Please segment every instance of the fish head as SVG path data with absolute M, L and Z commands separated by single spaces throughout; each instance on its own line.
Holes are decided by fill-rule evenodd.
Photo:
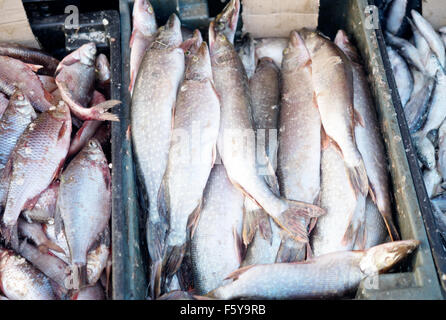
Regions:
M 311 59 L 310 54 L 307 49 L 306 45 L 303 39 L 299 33 L 293 30 L 290 34 L 288 45 L 285 49 L 283 53 L 284 54 L 284 58 L 282 62 L 284 70 L 292 70 L 300 68 L 311 64 Z
M 226 35 L 231 43 L 233 43 L 234 38 L 239 16 L 240 4 L 240 0 L 231 0 L 226 6 L 221 13 L 216 16 L 214 26 L 213 24 L 214 31 L 218 33 L 222 33 Z
M 209 52 L 206 42 L 203 42 L 200 34 L 186 52 L 185 50 L 186 58 L 186 64 L 185 79 L 190 80 L 197 80 L 212 79 L 212 71 Z M 195 37 L 195 33 L 194 35 L 193 40 Z
M 85 156 L 88 160 L 95 162 L 107 162 L 100 143 L 97 139 L 93 138 L 87 142 L 87 143 L 82 151 L 81 151 Z
M 94 66 L 95 63 L 97 50 L 94 42 L 90 42 L 88 43 L 83 45 L 75 51 L 79 51 L 79 58 L 81 63 L 86 65 L 89 66 Z
M 158 33 L 156 39 L 152 45 L 152 48 L 161 49 L 165 49 L 171 47 L 175 48 L 180 46 L 182 42 L 181 23 L 179 19 L 176 14 L 172 14 L 164 26 L 162 26 L 158 29 Z
M 392 267 L 411 253 L 420 245 L 420 241 L 416 240 L 404 240 L 400 241 L 388 242 L 368 249 L 360 262 L 360 268 L 366 275 L 374 275 L 378 273 L 382 273 L 388 271 Z
M 356 48 L 350 41 L 345 31 L 340 29 L 337 33 L 334 42 L 350 59 L 352 61 L 356 63 L 360 63 L 360 60 L 358 52 Z
M 154 10 L 152 6 L 149 1 L 145 0 L 135 0 L 132 16 L 133 16 L 134 30 L 141 32 L 144 36 L 149 36 L 156 33 L 157 27 L 156 19 Z
M 111 76 L 111 74 L 109 62 L 107 58 L 104 54 L 99 54 L 96 60 L 96 69 L 98 76 L 98 77 L 101 81 L 105 81 L 110 80 Z
M 233 55 L 234 50 L 233 46 L 228 39 L 223 33 L 216 33 L 212 30 L 212 26 L 213 22 L 211 22 L 209 33 L 209 42 L 210 54 L 213 61 L 217 61 L 220 66 Z

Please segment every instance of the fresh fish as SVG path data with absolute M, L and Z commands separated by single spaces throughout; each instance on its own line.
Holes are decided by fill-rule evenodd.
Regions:
M 433 209 L 433 213 L 436 225 L 437 225 L 438 232 L 442 235 L 443 238 L 446 242 L 446 217 L 445 213 L 440 210 L 438 206 L 434 203 L 432 205 Z
M 156 36 L 157 29 L 157 25 L 154 11 L 149 1 L 145 0 L 135 0 L 133 8 L 133 29 L 130 41 L 131 54 L 130 59 L 130 82 L 129 91 L 132 92 L 140 66 L 146 52 L 150 47 Z
M 283 56 L 283 51 L 287 48 L 288 44 L 288 38 L 263 38 L 255 40 L 255 53 L 257 60 L 259 60 L 265 57 L 271 58 L 279 68 L 282 64 Z
M 393 73 L 401 102 L 404 108 L 410 98 L 414 88 L 414 82 L 413 77 L 408 66 L 403 58 L 394 50 L 389 46 L 387 46 L 387 51 L 392 68 Z
M 176 15 L 172 15 L 165 26 L 161 27 L 159 34 L 146 54 L 141 64 L 132 98 L 131 113 L 131 129 L 134 153 L 140 180 L 146 195 L 145 202 L 146 208 L 148 202 L 148 215 L 146 229 L 149 254 L 153 262 L 151 269 L 152 274 L 151 281 L 159 279 L 163 255 L 165 234 L 168 225 L 164 210 L 160 210 L 159 193 L 168 162 L 168 157 L 172 132 L 172 117 L 178 89 L 182 81 L 185 65 L 183 50 L 179 47 L 182 42 L 180 26 L 180 21 Z M 160 287 L 154 288 L 155 283 L 152 282 L 151 287 L 152 298 L 158 296 Z
M 436 168 L 434 168 L 430 170 L 427 169 L 423 171 L 423 178 L 428 196 L 430 198 L 431 198 L 437 194 L 440 185 L 442 181 L 442 178 Z
M 407 20 L 409 23 L 411 27 L 413 35 L 413 41 L 419 53 L 422 62 L 426 65 L 428 62 L 429 57 L 431 53 L 431 50 L 428 43 L 424 37 L 420 32 L 417 27 L 412 21 L 411 19 L 407 18 Z
M 406 40 L 405 39 L 394 36 L 386 31 L 385 36 L 387 43 L 396 49 L 401 56 L 405 58 L 408 63 L 416 68 L 423 73 L 425 72 L 425 66 L 422 61 L 421 57 L 416 47 Z
M 0 91 L 0 119 L 1 119 L 9 103 L 9 99 L 2 93 Z
M 433 169 L 436 165 L 435 152 L 435 148 L 431 141 L 425 136 L 421 135 L 418 131 L 417 133 L 413 134 L 412 138 L 417 152 L 418 158 L 424 166 L 428 169 Z
M 399 236 L 392 218 L 392 210 L 390 196 L 390 188 L 389 173 L 387 167 L 387 161 L 384 144 L 377 118 L 375 107 L 365 71 L 360 59 L 357 49 L 352 45 L 344 31 L 340 29 L 336 36 L 335 42 L 339 47 L 350 59 L 352 64 L 354 96 L 355 124 L 355 135 L 357 146 L 363 159 L 369 180 L 370 190 L 373 199 L 382 215 L 392 240 L 399 240 Z
M 107 227 L 105 232 L 101 235 L 101 240 L 96 248 L 91 249 L 88 253 L 87 258 L 87 282 L 92 285 L 96 283 L 99 279 L 103 271 L 107 268 L 110 257 L 110 233 Z
M 40 194 L 39 198 L 36 203 L 32 209 L 28 209 L 22 212 L 22 216 L 29 222 L 36 222 L 54 224 L 54 216 L 56 208 L 56 204 L 59 188 L 59 182 L 55 181 L 44 191 Z
M 165 261 L 167 275 L 173 275 L 179 268 L 183 257 L 188 233 L 187 228 L 189 217 L 193 214 L 197 215 L 200 209 L 200 204 L 204 189 L 216 157 L 216 146 L 220 120 L 220 107 L 219 100 L 213 85 L 211 64 L 207 44 L 201 40 L 201 33 L 197 30 L 194 35 L 192 44 L 190 48 L 186 48 L 189 52 L 187 59 L 185 76 L 178 93 L 175 106 L 174 131 L 171 147 L 169 153 L 168 164 L 163 184 L 162 195 L 164 193 L 169 220 L 169 228 L 166 239 L 167 249 Z M 199 131 L 199 137 L 193 137 L 194 130 Z
M 431 24 L 427 20 L 423 18 L 421 14 L 414 10 L 411 10 L 411 14 L 414 22 L 420 32 L 424 37 L 428 43 L 431 49 L 435 54 L 439 60 L 441 66 L 444 67 L 445 65 L 445 46 L 441 38 L 433 28 Z
M 13 246 L 17 247 L 16 230 L 17 220 L 19 215 L 22 210 L 31 208 L 40 195 L 50 184 L 54 179 L 62 166 L 68 151 L 72 127 L 70 112 L 66 104 L 60 101 L 57 107 L 54 107 L 38 116 L 27 128 L 21 136 L 12 152 L 4 171 L 2 180 L 9 181 L 5 210 L 2 218 L 3 236 L 8 243 L 13 235 Z
M 367 277 L 373 277 L 388 270 L 393 266 L 406 257 L 417 248 L 420 242 L 416 240 L 406 240 L 386 243 L 376 246 L 364 251 L 346 251 L 333 253 L 318 257 L 311 260 L 299 263 L 280 263 L 245 267 L 236 271 L 229 276 L 234 281 L 209 293 L 208 296 L 220 299 L 235 299 L 239 298 L 260 299 L 279 299 L 328 298 L 341 297 L 345 294 L 356 290 L 361 280 Z
M 321 192 L 320 201 L 321 207 L 327 210 L 327 214 L 319 218 L 312 234 L 312 246 L 314 255 L 319 256 L 333 252 L 353 249 L 355 242 L 362 241 L 365 225 L 365 206 L 366 196 L 360 193 L 357 197 L 354 191 L 350 186 L 348 178 L 348 170 L 342 156 L 341 152 L 335 143 L 323 134 L 322 143 L 321 170 Z
M 19 254 L 27 260 L 35 267 L 45 274 L 49 278 L 54 281 L 60 286 L 66 290 L 71 289 L 70 278 L 70 271 L 69 267 L 65 262 L 54 256 L 48 253 L 42 251 L 30 244 L 25 241 L 20 245 Z
M 74 155 L 80 151 L 85 145 L 94 135 L 98 130 L 102 123 L 101 121 L 89 120 L 90 121 L 85 121 L 76 133 L 71 142 L 69 151 L 68 156 Z M 106 101 L 106 98 L 99 92 L 95 90 L 93 94 L 92 103 L 91 101 L 91 106 L 97 105 Z
M 32 68 L 28 65 L 19 60 L 4 56 L 0 56 L 0 91 L 11 97 L 18 88 L 28 99 L 33 106 L 38 110 L 42 112 L 51 108 L 53 99 L 52 95 L 45 90 L 38 76 L 34 73 Z
M 100 88 L 104 89 L 105 92 L 109 93 L 110 90 L 111 74 L 110 64 L 108 60 L 107 56 L 101 53 L 97 57 L 95 63 L 96 80 Z
M 284 57 L 282 63 L 282 84 L 279 135 L 278 176 L 281 194 L 287 199 L 317 204 L 319 199 L 320 185 L 321 135 L 321 120 L 312 85 L 312 67 L 310 55 L 301 37 L 297 32 L 293 31 L 290 35 L 289 43 L 284 52 Z M 301 253 L 296 255 L 305 258 L 305 246 L 296 244 L 294 249 Z M 307 228 L 310 221 L 302 218 L 302 227 Z
M 431 198 L 431 203 L 437 207 L 435 208 L 437 208 L 443 212 L 445 212 L 446 210 L 446 194 L 445 192 L 441 192 Z
M 355 143 L 353 97 L 352 67 L 348 58 L 335 44 L 316 32 L 304 28 L 300 33 L 304 40 L 309 51 L 312 62 L 312 73 L 313 85 L 316 99 L 321 118 L 322 125 L 327 135 L 336 142 L 340 149 L 344 160 L 346 164 L 347 176 L 356 195 L 360 194 L 365 197 L 369 188 L 367 175 L 363 160 Z
M 20 137 L 27 127 L 37 116 L 32 106 L 23 93 L 19 90 L 17 90 L 10 99 L 8 106 L 0 120 L 0 177 L 1 177 L 10 156 Z M 0 204 L 3 204 L 6 196 L 6 190 L 7 186 L 0 183 Z
M 17 44 L 2 42 L 4 43 L 0 43 L 0 56 L 6 56 L 23 61 L 24 63 L 28 63 L 36 65 L 40 65 L 44 68 L 40 70 L 40 72 L 50 76 L 53 76 L 59 62 L 58 60 L 38 49 L 32 48 Z
M 301 202 L 286 200 L 275 195 L 266 182 L 257 172 L 255 145 L 255 134 L 251 110 L 251 102 L 246 74 L 242 64 L 234 48 L 224 34 L 214 33 L 214 21 L 210 23 L 209 34 L 211 58 L 215 86 L 221 100 L 221 114 L 220 131 L 217 143 L 217 147 L 223 163 L 232 182 L 242 190 L 245 195 L 262 207 L 274 220 L 280 227 L 284 229 L 298 241 L 307 242 L 307 231 L 303 229 L 300 223 L 302 216 L 314 217 L 322 215 L 324 211 L 317 206 Z
M 437 168 L 441 175 L 441 176 L 446 178 L 446 122 L 444 121 L 441 125 L 439 129 L 438 136 L 438 157 Z
M 395 35 L 399 32 L 403 23 L 406 13 L 407 4 L 407 0 L 393 0 L 387 10 L 386 15 L 386 30 L 391 33 Z
M 212 170 L 204 194 L 203 206 L 201 212 L 198 224 L 191 241 L 191 249 L 193 273 L 197 292 L 201 294 L 205 294 L 221 285 L 228 274 L 239 268 L 241 260 L 241 235 L 244 197 L 242 193 L 234 187 L 228 177 L 224 166 L 220 164 L 216 164 Z
M 82 107 L 88 105 L 93 96 L 95 76 L 96 46 L 94 42 L 89 42 L 65 57 L 60 63 L 57 68 L 55 76 L 55 81 L 58 87 L 60 95 L 70 108 L 73 114 L 78 118 L 82 120 L 101 120 L 120 121 L 116 115 L 106 112 L 106 110 L 121 102 L 113 100 L 88 108 Z
M 234 39 L 239 17 L 240 7 L 240 0 L 230 0 L 221 13 L 218 14 L 214 20 L 214 24 L 212 25 L 212 29 L 214 33 L 219 33 L 224 35 L 232 45 L 234 43 Z
M 19 256 L 10 251 L 3 250 L 0 255 L 0 284 L 4 295 L 11 300 L 55 300 L 56 296 L 51 285 L 49 278 L 33 266 L 22 257 Z
M 42 75 L 38 75 L 39 78 L 44 88 L 47 92 L 52 93 L 57 90 L 57 85 L 55 82 L 55 78 L 51 76 Z
M 236 48 L 240 58 L 245 68 L 246 73 L 249 79 L 254 75 L 256 68 L 256 62 L 255 53 L 254 40 L 249 33 L 248 33 L 243 36 L 241 40 L 241 44 Z
M 361 243 L 356 243 L 353 249 L 356 250 L 360 250 L 360 247 L 364 245 L 364 249 L 367 249 L 385 242 L 389 236 L 386 225 L 382 216 L 372 198 L 368 196 L 366 201 L 365 222 L 365 245 Z
M 60 177 L 60 188 L 57 202 L 56 223 L 59 215 L 70 251 L 70 263 L 73 275 L 73 288 L 78 289 L 87 283 L 87 253 L 98 236 L 103 232 L 109 221 L 111 212 L 111 179 L 107 161 L 98 141 L 93 138 L 70 163 Z
M 100 284 L 97 284 L 93 286 L 89 286 L 81 289 L 77 292 L 74 292 L 71 298 L 71 300 L 106 300 L 104 290 Z
M 432 93 L 434 91 L 435 83 L 434 79 L 426 79 L 425 83 L 420 90 L 414 91 L 410 99 L 406 105 L 404 111 L 406 118 L 411 134 L 416 132 L 422 127 L 425 120 L 426 113 L 429 107 Z
M 18 223 L 18 228 L 19 234 L 28 239 L 33 241 L 38 248 L 42 253 L 47 253 L 49 249 L 54 250 L 60 252 L 64 252 L 62 248 L 61 248 L 56 244 L 49 240 L 44 232 L 41 223 L 29 223 L 24 220 L 19 218 Z

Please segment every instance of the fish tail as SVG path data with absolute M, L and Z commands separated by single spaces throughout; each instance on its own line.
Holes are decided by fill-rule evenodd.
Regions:
M 159 260 L 152 263 L 150 273 L 150 285 L 151 295 L 152 299 L 155 299 L 160 296 L 161 292 L 161 278 L 162 266 L 162 262 L 163 261 Z
M 297 242 L 293 239 L 288 237 L 286 234 L 282 239 L 276 258 L 275 263 L 284 263 L 295 262 L 304 260 L 306 252 L 306 244 L 301 242 Z
M 357 198 L 359 194 L 366 195 L 368 191 L 369 187 L 368 178 L 364 163 L 362 159 L 361 160 L 358 166 L 352 167 L 347 167 L 347 174 L 351 185 L 354 191 Z
M 258 229 L 261 234 L 265 240 L 271 240 L 272 236 L 272 232 L 269 217 L 263 209 L 259 207 L 249 198 L 245 198 L 245 207 L 243 221 L 242 237 L 244 246 L 247 246 L 251 243 Z
M 74 290 L 78 290 L 81 288 L 86 286 L 88 282 L 87 271 L 87 267 L 86 263 L 74 263 L 72 266 L 72 287 Z
M 185 243 L 181 245 L 167 246 L 166 251 L 166 252 L 164 259 L 164 273 L 166 277 L 167 278 L 171 278 L 179 269 L 183 260 L 185 254 L 186 248 L 186 243 Z
M 349 245 L 353 247 L 359 234 L 359 238 L 365 238 L 359 233 L 362 229 L 364 232 L 365 224 L 365 202 L 366 196 L 362 196 L 357 198 L 356 207 L 354 211 L 351 215 L 349 224 L 342 240 L 342 244 L 345 246 Z
M 312 204 L 296 201 L 286 200 L 289 205 L 289 208 L 281 213 L 278 217 L 273 217 L 276 222 L 280 227 L 286 231 L 297 241 L 304 242 L 308 242 L 308 234 L 306 224 L 304 218 L 310 218 L 317 217 L 321 216 L 327 212 L 324 209 Z

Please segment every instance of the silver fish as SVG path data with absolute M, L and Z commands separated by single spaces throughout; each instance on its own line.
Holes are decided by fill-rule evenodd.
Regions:
M 393 0 L 390 5 L 386 13 L 386 30 L 391 33 L 393 34 L 397 34 L 400 29 L 406 14 L 407 2 L 407 0 Z
M 424 73 L 425 71 L 425 66 L 422 61 L 419 53 L 416 47 L 406 40 L 402 38 L 397 37 L 387 32 L 385 34 L 386 41 L 397 50 L 399 54 L 405 58 L 407 62 L 415 67 L 420 71 Z
M 394 50 L 389 46 L 387 46 L 387 51 L 392 68 L 393 73 L 398 91 L 403 108 L 409 100 L 414 89 L 414 82 L 413 77 L 408 66 L 403 58 Z
M 439 186 L 442 180 L 442 178 L 436 168 L 434 168 L 430 170 L 428 169 L 424 170 L 423 174 L 423 178 L 428 196 L 430 198 L 431 198 L 437 194 Z

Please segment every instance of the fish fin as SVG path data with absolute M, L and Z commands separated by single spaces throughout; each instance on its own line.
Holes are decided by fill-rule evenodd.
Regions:
M 118 116 L 115 114 L 111 114 L 113 113 L 106 112 L 106 110 L 110 109 L 122 103 L 118 100 L 109 100 L 104 102 L 103 102 L 88 109 L 94 114 L 92 119 L 90 120 L 109 121 L 120 121 Z
M 162 266 L 163 264 L 161 260 L 160 260 L 152 262 L 150 268 L 150 285 L 151 295 L 152 299 L 155 299 L 160 296 L 161 292 L 161 284 Z
M 354 118 L 355 124 L 358 124 L 364 128 L 365 128 L 365 122 L 361 114 L 355 109 L 353 109 L 354 113 Z
M 134 85 L 135 83 L 135 71 L 132 71 L 130 75 L 130 82 L 128 90 L 132 95 Z
M 183 260 L 185 254 L 186 248 L 186 243 L 183 244 L 178 246 L 167 246 L 166 251 L 166 253 L 164 259 L 164 265 L 165 273 L 166 277 L 172 277 L 179 269 Z
M 358 231 L 358 233 L 355 240 L 355 244 L 358 246 L 359 250 L 363 250 L 367 249 L 365 248 L 367 240 L 367 232 L 365 223 L 361 225 Z
M 211 168 L 213 168 L 217 158 L 217 146 L 215 143 L 212 149 L 212 163 Z
M 66 254 L 65 253 L 65 251 L 59 246 L 50 240 L 47 240 L 42 243 L 42 244 L 38 246 L 39 251 L 43 253 L 47 253 L 48 251 L 48 249 L 50 249 L 57 252 Z
M 317 110 L 319 107 L 317 101 L 317 97 L 316 92 L 313 92 L 313 101 L 312 99 L 313 103 L 313 105 Z M 311 59 L 310 62 L 311 64 Z
M 373 187 L 372 184 L 369 183 L 369 193 L 368 193 L 372 201 L 372 202 L 376 204 L 377 202 L 375 201 L 377 201 L 375 192 Z
M 256 265 L 250 265 L 238 269 L 228 275 L 224 280 L 237 280 L 241 274 L 242 274 L 248 270 L 255 266 Z
M 251 243 L 257 231 L 261 232 L 262 237 L 266 240 L 271 240 L 272 234 L 271 226 L 269 222 L 269 216 L 265 213 L 263 209 L 259 207 L 249 198 L 245 197 L 245 207 L 243 220 L 242 237 L 244 245 L 247 246 Z
M 279 249 L 277 253 L 275 263 L 284 263 L 295 262 L 301 260 L 302 254 L 302 250 L 305 250 L 307 243 L 297 242 L 286 234 L 282 234 L 282 240 Z M 305 258 L 305 253 L 302 257 Z
M 243 260 L 244 256 L 244 248 L 242 238 L 238 233 L 237 231 L 237 227 L 235 225 L 233 228 L 233 236 L 234 238 L 235 248 L 237 255 L 239 264 L 241 264 Z
M 266 166 L 268 173 L 268 174 L 264 176 L 264 178 L 266 182 L 269 186 L 274 194 L 278 196 L 280 196 L 279 183 L 275 172 L 272 164 L 268 156 L 266 155 L 265 154 L 266 162 Z
M 356 240 L 361 229 L 365 227 L 365 197 L 358 198 L 354 210 L 350 215 L 348 226 L 341 243 L 345 246 L 352 243 L 352 248 Z
M 129 47 L 132 48 L 134 42 L 136 37 L 137 31 L 135 30 L 133 30 L 131 35 L 129 43 Z
M 313 259 L 314 255 L 314 254 L 311 247 L 310 243 L 307 243 L 306 254 L 306 260 L 310 260 Z
M 396 241 L 400 240 L 400 237 L 395 225 L 391 217 L 391 214 L 386 214 L 385 210 L 379 210 L 379 206 L 378 209 L 380 212 L 384 222 L 387 230 L 389 234 L 391 241 Z
M 366 195 L 369 189 L 369 185 L 367 173 L 364 164 L 362 160 L 358 166 L 354 167 L 346 167 L 347 173 L 347 175 L 349 179 L 350 184 L 352 187 L 357 198 L 359 194 Z
M 78 290 L 86 286 L 88 277 L 87 276 L 87 265 L 84 263 L 74 263 L 72 266 L 72 285 L 74 290 Z
M 332 141 L 325 132 L 325 131 L 322 126 L 321 129 L 321 149 L 324 150 L 329 147 L 332 142 Z
M 37 72 L 41 69 L 44 67 L 41 65 L 33 64 L 29 63 L 25 63 L 33 72 Z
M 187 229 L 190 230 L 190 238 L 192 239 L 194 235 L 196 228 L 197 228 L 200 217 L 201 210 L 202 206 L 202 199 L 201 199 L 199 204 L 195 210 L 191 213 L 188 219 L 188 222 Z

